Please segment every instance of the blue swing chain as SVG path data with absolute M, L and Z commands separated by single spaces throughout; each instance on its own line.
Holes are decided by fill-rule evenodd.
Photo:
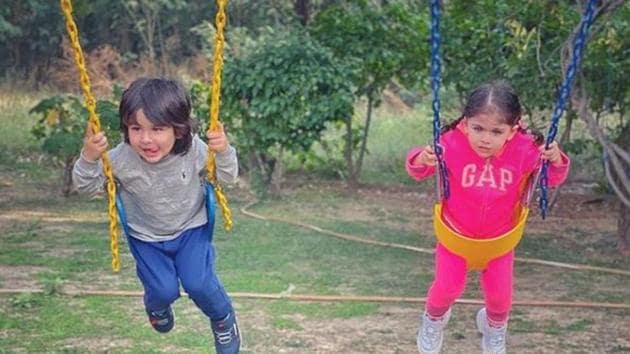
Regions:
M 439 174 L 438 181 L 438 199 L 448 199 L 450 192 L 448 178 L 448 174 L 445 163 L 443 159 L 443 149 L 439 142 L 439 138 L 441 134 L 440 121 L 440 112 L 441 106 L 439 93 L 441 78 L 440 38 L 440 32 L 439 28 L 440 18 L 440 0 L 431 0 L 430 8 L 431 14 L 430 39 L 431 47 L 430 46 L 431 54 L 431 86 L 433 98 L 432 102 L 433 116 L 433 146 L 434 152 L 437 158 L 437 166 Z
M 557 134 L 559 121 L 563 114 L 564 109 L 569 98 L 574 78 L 582 57 L 584 48 L 589 30 L 592 24 L 597 0 L 590 0 L 582 18 L 579 32 L 574 41 L 572 53 L 572 60 L 567 70 L 567 74 L 561 87 L 551 121 L 550 127 L 548 131 L 545 146 L 546 150 L 553 141 Z M 539 205 L 542 218 L 545 219 L 548 208 L 548 161 L 544 161 L 541 168 L 539 184 L 540 188 L 540 194 Z

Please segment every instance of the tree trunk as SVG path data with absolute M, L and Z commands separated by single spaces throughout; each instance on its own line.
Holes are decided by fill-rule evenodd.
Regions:
M 163 35 L 161 22 L 159 16 L 156 23 L 157 29 L 158 44 L 160 49 L 159 53 L 160 59 L 159 57 L 160 63 L 160 75 L 165 76 L 172 76 L 173 73 L 170 72 L 168 62 L 171 60 L 169 59 Z
M 361 172 L 365 154 L 367 149 L 367 145 L 368 135 L 372 117 L 373 107 L 374 102 L 373 97 L 373 91 L 370 89 L 367 94 L 368 99 L 366 117 L 363 134 L 361 141 L 361 146 L 359 151 L 359 155 L 357 161 L 355 171 L 356 176 L 355 177 L 358 182 L 358 180 Z
M 64 171 L 62 183 L 63 183 L 62 188 L 62 193 L 64 197 L 65 197 L 69 196 L 72 191 L 73 186 L 72 185 L 72 172 L 75 160 L 74 157 L 68 157 L 64 163 Z
M 620 211 L 618 221 L 618 226 L 617 231 L 619 240 L 618 247 L 620 252 L 626 257 L 630 256 L 630 207 L 626 206 L 624 203 L 620 203 Z
M 347 174 L 347 183 L 350 190 L 355 190 L 358 184 L 356 177 L 355 168 L 353 158 L 353 142 L 354 140 L 352 128 L 352 123 L 353 117 L 351 116 L 346 119 L 345 123 L 346 127 L 346 137 L 345 141 L 344 154 L 346 162 Z
M 301 24 L 305 27 L 308 25 L 310 18 L 310 12 L 309 14 L 310 6 L 310 0 L 296 0 L 294 6 L 295 12 L 297 16 L 300 20 Z
M 270 190 L 272 195 L 276 196 L 280 195 L 282 184 L 284 180 L 283 154 L 284 150 L 281 146 L 279 151 L 278 156 L 276 160 L 277 161 L 271 174 L 270 181 Z
M 630 256 L 630 207 L 621 201 L 620 206 L 620 211 L 618 219 L 617 231 L 618 239 L 618 247 L 620 252 L 626 256 Z M 623 128 L 618 139 L 614 142 L 625 151 L 630 153 L 630 121 Z M 626 165 L 624 168 L 626 175 L 630 175 L 630 166 Z M 614 175 L 615 182 L 619 185 L 621 184 L 620 178 L 618 175 Z
M 142 2 L 138 3 L 136 8 L 127 2 L 123 2 L 123 5 L 136 29 L 142 41 L 145 45 L 152 66 L 156 66 L 155 60 L 154 37 L 156 23 L 159 13 L 159 6 L 156 11 L 148 5 Z M 155 76 L 155 68 L 152 68 L 150 74 Z M 144 25 L 142 24 L 144 19 Z
M 568 110 L 566 114 L 566 119 L 567 121 L 566 126 L 561 137 L 559 141 L 560 146 L 562 146 L 570 141 L 571 131 L 573 122 L 576 116 L 576 112 L 572 110 Z M 555 206 L 556 203 L 560 195 L 562 186 L 561 184 L 560 186 L 556 187 L 551 194 L 548 210 L 551 212 Z
M 572 110 L 567 110 L 566 115 L 566 125 L 559 141 L 560 146 L 562 146 L 567 143 L 570 142 L 571 138 L 571 133 L 573 122 L 576 116 L 576 112 Z

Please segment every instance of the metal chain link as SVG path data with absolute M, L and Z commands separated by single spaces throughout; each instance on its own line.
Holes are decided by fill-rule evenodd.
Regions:
M 60 0 L 60 5 L 64 15 L 66 28 L 74 54 L 75 65 L 79 72 L 80 80 L 80 84 L 89 116 L 87 129 L 91 130 L 92 134 L 98 134 L 101 130 L 101 126 L 99 117 L 96 111 L 96 101 L 91 90 L 91 85 L 85 63 L 83 52 L 80 43 L 78 30 L 72 14 L 73 10 L 71 0 Z M 120 263 L 118 243 L 118 221 L 116 209 L 116 186 L 114 181 L 111 163 L 109 158 L 107 152 L 103 152 L 101 157 L 104 173 L 107 179 L 108 210 L 110 235 L 110 246 L 112 257 L 112 270 L 117 273 L 120 269 Z
M 224 34 L 224 29 L 226 22 L 226 15 L 225 11 L 227 0 L 217 0 L 217 13 L 215 19 L 216 31 L 214 41 L 213 64 L 213 73 L 210 100 L 210 114 L 209 119 L 208 132 L 217 130 L 219 118 L 221 79 L 223 64 Z M 215 153 L 208 148 L 207 169 L 207 179 L 213 185 L 216 195 L 217 202 L 221 208 L 224 222 L 224 228 L 229 231 L 233 226 L 231 210 L 229 208 L 227 199 L 216 178 L 216 172 Z
M 579 31 L 574 41 L 572 52 L 572 58 L 558 96 L 557 102 L 552 115 L 550 127 L 547 134 L 545 148 L 548 148 L 550 144 L 554 141 L 558 131 L 558 126 L 568 100 L 569 100 L 573 81 L 579 67 L 589 30 L 592 24 L 597 0 L 590 0 L 582 17 Z M 539 205 L 542 218 L 545 219 L 548 208 L 548 161 L 544 161 L 541 168 L 539 184 L 540 188 L 540 196 Z
M 438 177 L 437 186 L 439 200 L 448 199 L 450 192 L 448 177 L 448 172 L 443 157 L 443 149 L 439 141 L 441 133 L 440 122 L 440 113 L 441 105 L 439 93 L 441 78 L 440 36 L 440 31 L 439 27 L 440 21 L 440 0 L 431 0 L 430 8 L 431 16 L 430 36 L 431 62 L 431 85 L 433 100 L 432 98 L 433 121 L 433 146 L 434 152 L 437 158 Z

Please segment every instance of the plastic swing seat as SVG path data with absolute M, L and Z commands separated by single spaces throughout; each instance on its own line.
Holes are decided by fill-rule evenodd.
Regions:
M 468 268 L 474 270 L 483 270 L 489 261 L 505 254 L 514 249 L 520 241 L 523 234 L 527 218 L 529 212 L 529 208 L 522 206 L 517 224 L 513 229 L 502 235 L 488 239 L 474 239 L 458 233 L 451 229 L 444 221 L 442 217 L 442 204 L 440 202 L 434 206 L 434 213 L 433 220 L 434 230 L 437 240 L 450 251 L 462 257 L 466 260 Z
M 213 186 L 207 179 L 204 183 L 205 195 L 205 201 L 207 212 L 210 234 L 210 240 L 212 239 L 214 231 L 215 218 L 216 212 L 216 199 L 215 190 Z M 119 193 L 116 193 L 116 209 L 117 209 L 120 222 L 123 228 L 124 233 L 129 237 L 130 236 L 128 223 L 127 222 L 125 209 L 121 199 Z

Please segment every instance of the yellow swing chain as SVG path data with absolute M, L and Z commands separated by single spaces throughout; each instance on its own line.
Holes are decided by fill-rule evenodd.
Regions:
M 215 19 L 216 31 L 214 41 L 213 64 L 213 71 L 210 100 L 210 111 L 208 132 L 217 130 L 219 119 L 220 92 L 223 61 L 224 35 L 224 29 L 226 22 L 225 8 L 228 0 L 217 0 L 218 9 Z M 216 194 L 217 200 L 222 212 L 224 223 L 224 228 L 229 232 L 232 228 L 233 224 L 228 202 L 221 187 L 220 187 L 216 178 L 216 174 L 215 153 L 208 148 L 207 169 L 207 177 L 214 187 Z
M 80 76 L 80 84 L 84 97 L 86 108 L 89 114 L 88 127 L 94 135 L 101 131 L 101 124 L 96 109 L 96 101 L 91 91 L 91 84 L 86 67 L 83 52 L 79 40 L 78 29 L 72 15 L 72 5 L 71 0 L 60 0 L 60 5 L 65 18 L 66 27 L 74 53 L 74 60 Z M 113 176 L 111 164 L 107 152 L 104 152 L 101 157 L 104 173 L 107 178 L 107 184 L 108 206 L 110 237 L 110 245 L 112 257 L 112 268 L 114 272 L 120 271 L 120 263 L 118 243 L 118 218 L 115 204 L 116 188 Z

